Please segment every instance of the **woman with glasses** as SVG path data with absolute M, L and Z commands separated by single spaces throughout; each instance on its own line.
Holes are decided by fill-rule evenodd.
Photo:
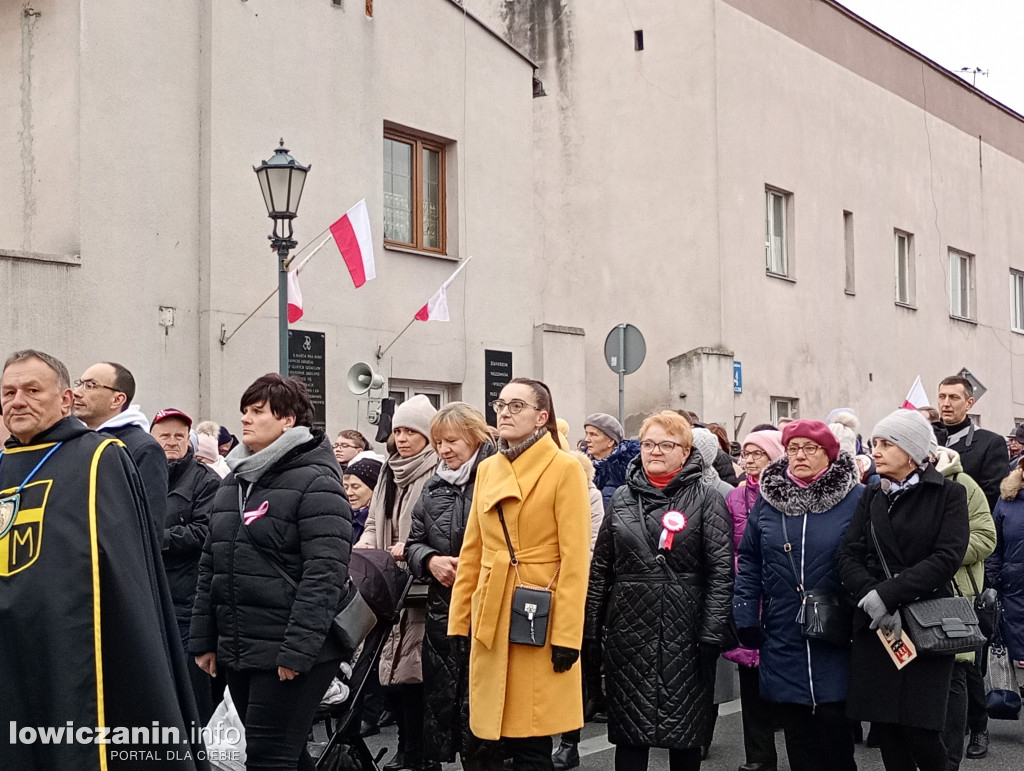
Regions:
M 898 670 L 876 632 L 881 629 L 902 637 L 901 607 L 914 600 L 953 596 L 952 582 L 969 547 L 970 525 L 965 486 L 941 474 L 929 461 L 929 448 L 934 439 L 931 427 L 918 411 L 901 409 L 882 419 L 872 432 L 872 456 L 882 481 L 867 488 L 857 508 L 837 558 L 838 573 L 845 588 L 859 604 L 854 616 L 849 713 L 854 720 L 871 721 L 878 736 L 883 763 L 887 771 L 945 771 L 949 763 L 943 737 L 955 655 L 919 656 Z M 888 578 L 883 561 L 893 576 Z
M 580 728 L 583 724 L 582 684 L 578 660 L 582 639 L 590 540 L 590 503 L 587 482 L 579 462 L 559 448 L 555 414 L 549 389 L 539 381 L 516 377 L 491 405 L 496 415 L 497 453 L 480 463 L 450 606 L 448 631 L 460 648 L 469 650 L 469 721 L 473 735 L 485 740 L 502 739 L 517 771 L 552 768 L 552 735 Z M 525 603 L 519 586 L 537 590 Z M 514 636 L 512 627 L 513 603 L 519 603 Z
M 630 771 L 647 768 L 650 747 L 668 748 L 670 771 L 690 771 L 701 766 L 701 747 L 710 745 L 715 709 L 713 701 L 716 665 L 727 635 L 733 579 L 733 553 L 730 523 L 722 496 L 702 479 L 702 463 L 693 451 L 691 424 L 676 412 L 664 411 L 646 418 L 640 430 L 640 455 L 628 466 L 626 483 L 613 494 L 594 549 L 587 600 L 586 636 L 589 643 L 601 645 L 606 674 L 609 740 L 615 745 L 615 770 Z
M 739 647 L 724 654 L 724 658 L 739 664 L 740 694 L 744 745 L 746 761 L 739 771 L 772 771 L 778 766 L 774 735 L 774 720 L 769 706 L 761 697 L 759 685 L 759 652 L 755 649 Z M 727 495 L 726 502 L 733 523 L 733 542 L 737 552 L 736 567 L 739 567 L 738 553 L 742 537 L 746 529 L 749 514 L 760 495 L 759 477 L 768 465 L 784 455 L 781 432 L 774 430 L 752 431 L 743 441 L 741 455 L 746 481 Z
M 804 590 L 846 598 L 834 567 L 834 559 L 862 491 L 857 467 L 851 455 L 841 452 L 838 441 L 823 421 L 799 420 L 788 423 L 781 434 L 786 455 L 766 465 L 758 476 L 759 497 L 750 510 L 739 550 L 734 609 L 741 645 L 760 650 L 760 692 L 783 724 L 789 767 L 795 771 L 846 771 L 855 769 L 853 736 L 845 712 L 850 647 L 803 637 Z

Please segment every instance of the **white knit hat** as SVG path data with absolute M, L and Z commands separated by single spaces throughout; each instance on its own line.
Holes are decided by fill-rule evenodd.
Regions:
M 934 436 L 932 429 L 927 421 L 917 410 L 901 408 L 889 414 L 876 425 L 872 433 L 872 439 L 879 438 L 888 440 L 902 449 L 919 465 L 928 460 L 930 447 Z
M 430 439 L 430 421 L 437 412 L 426 395 L 418 394 L 404 402 L 395 409 L 392 424 L 392 430 L 401 427 L 410 429 Z

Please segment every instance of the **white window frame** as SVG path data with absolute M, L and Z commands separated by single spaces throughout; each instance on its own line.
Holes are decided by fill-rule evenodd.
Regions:
M 770 276 L 792 279 L 792 254 L 790 237 L 792 230 L 792 194 L 772 187 L 766 187 L 765 232 L 766 273 Z M 776 201 L 781 202 L 782 211 L 781 224 L 782 232 L 778 234 L 774 214 Z
M 950 317 L 960 320 L 976 321 L 975 275 L 975 255 L 950 247 L 948 251 L 949 259 L 949 283 Z
M 451 384 L 412 380 L 390 379 L 387 385 L 387 396 L 396 400 L 396 408 L 402 403 L 413 396 L 421 394 L 426 395 L 437 409 L 458 398 L 456 392 L 459 388 Z
M 771 424 L 778 425 L 779 419 L 798 419 L 799 413 L 799 399 L 795 397 L 776 397 L 772 396 L 770 403 Z
M 844 250 L 845 268 L 844 291 L 846 295 L 852 296 L 856 296 L 855 266 L 854 216 L 852 212 L 844 210 L 843 215 L 844 237 Z
M 1010 288 L 1011 316 L 1011 331 L 1024 334 L 1024 272 L 1011 269 L 1010 274 L 1011 281 Z
M 916 271 L 914 249 L 914 234 L 895 228 L 894 233 L 895 295 L 895 302 L 899 305 L 913 308 L 916 304 Z

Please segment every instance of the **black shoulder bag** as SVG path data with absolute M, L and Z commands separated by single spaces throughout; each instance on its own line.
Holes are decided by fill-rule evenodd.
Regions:
M 333 634 L 338 642 L 349 652 L 354 652 L 370 632 L 377 621 L 377 617 L 362 596 L 349 579 L 346 583 L 346 606 L 334 616 L 329 632 Z M 238 489 L 239 510 L 242 520 L 241 529 L 249 543 L 257 552 L 293 589 L 297 589 L 297 584 L 278 562 L 269 555 L 250 538 L 244 519 L 244 500 L 240 483 Z
M 902 606 L 902 626 L 914 644 L 919 655 L 927 656 L 950 655 L 971 652 L 983 646 L 987 642 L 980 628 L 978 619 L 971 601 L 960 593 L 955 581 L 951 581 L 955 596 L 919 600 Z M 869 524 L 874 545 L 887 579 L 893 578 L 877 538 L 873 524 Z
M 850 647 L 852 634 L 853 608 L 835 593 L 825 590 L 814 589 L 808 590 L 804 588 L 801 575 L 796 566 L 786 524 L 787 515 L 782 513 L 782 522 L 785 541 L 784 550 L 788 555 L 797 585 L 796 589 L 800 597 L 800 607 L 796 621 L 801 627 L 801 633 L 804 638 L 842 647 Z
M 523 583 L 519 574 L 518 563 L 505 521 L 501 504 L 499 502 L 497 510 L 510 556 L 510 563 L 515 572 L 518 585 L 514 590 L 512 601 L 512 611 L 509 630 L 509 643 L 542 647 L 546 644 L 552 596 L 551 588 L 560 570 L 559 566 L 546 587 L 529 586 Z

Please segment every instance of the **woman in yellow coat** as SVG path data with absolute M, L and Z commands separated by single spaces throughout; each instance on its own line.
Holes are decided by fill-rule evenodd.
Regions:
M 577 663 L 582 637 L 590 551 L 590 505 L 586 480 L 579 462 L 558 448 L 553 406 L 548 388 L 541 382 L 520 377 L 508 383 L 492 406 L 496 412 L 499 453 L 479 464 L 473 502 L 452 594 L 448 632 L 470 648 L 470 728 L 479 739 L 504 739 L 517 771 L 551 768 L 551 736 L 583 726 L 580 668 Z M 550 587 L 552 594 L 547 633 L 542 647 L 509 642 L 509 633 L 514 590 L 520 581 L 527 586 Z M 499 505 L 518 561 L 518 576 L 511 560 L 499 514 Z

